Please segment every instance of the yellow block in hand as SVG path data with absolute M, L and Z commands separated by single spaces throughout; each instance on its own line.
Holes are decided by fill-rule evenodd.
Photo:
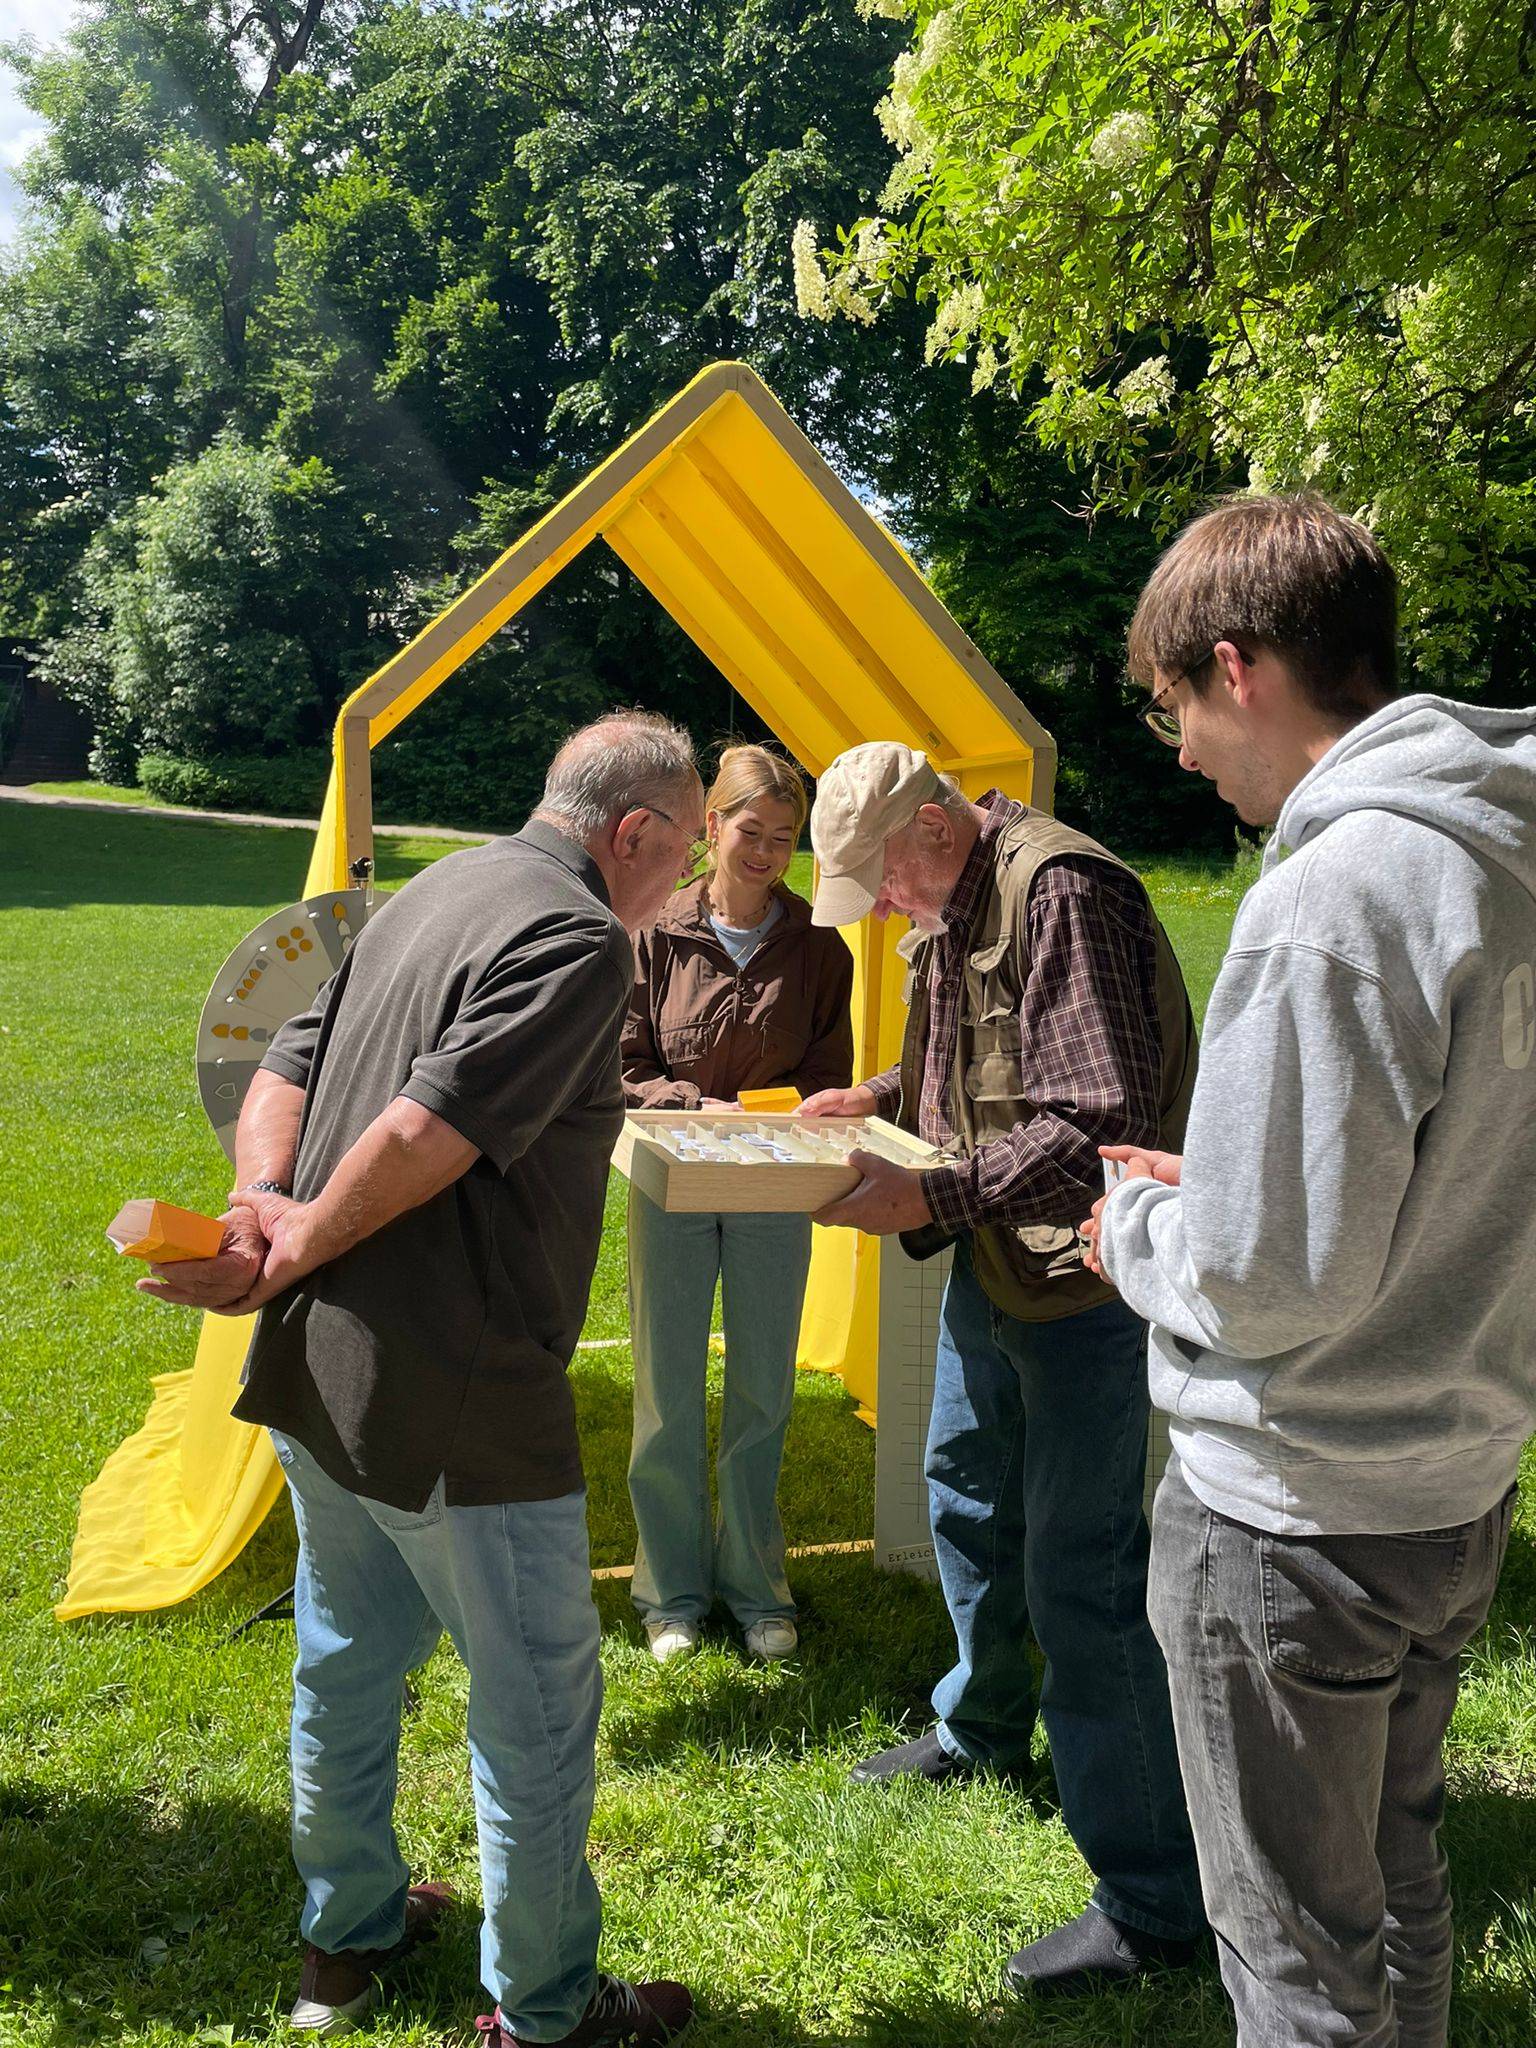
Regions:
M 790 1114 L 801 1105 L 802 1097 L 798 1089 L 791 1087 L 742 1090 L 738 1098 L 741 1110 L 754 1114 Z
M 224 1227 L 218 1220 L 150 1198 L 126 1202 L 106 1230 L 107 1237 L 121 1254 L 160 1264 L 217 1256 L 223 1241 Z

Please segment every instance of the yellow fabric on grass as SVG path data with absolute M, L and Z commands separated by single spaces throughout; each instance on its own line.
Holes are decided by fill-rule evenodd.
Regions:
M 194 1367 L 152 1380 L 153 1400 L 145 1425 L 114 1452 L 83 1497 L 65 1596 L 54 1610 L 61 1621 L 96 1612 L 143 1611 L 173 1605 L 191 1596 L 221 1571 L 254 1535 L 282 1492 L 282 1473 L 265 1435 L 230 1416 L 252 1320 L 205 1317 Z
M 214 1579 L 243 1550 L 283 1492 L 282 1473 L 266 1434 L 231 1415 L 255 1319 L 205 1315 L 192 1368 L 153 1379 L 151 1407 L 142 1428 L 112 1453 L 82 1499 L 65 1595 L 54 1611 L 62 1621 L 97 1612 L 148 1611 L 180 1603 Z M 302 895 L 327 888 L 336 828 L 335 776 L 333 772 Z

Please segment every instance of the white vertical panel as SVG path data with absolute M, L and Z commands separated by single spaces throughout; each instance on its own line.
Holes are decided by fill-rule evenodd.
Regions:
M 875 1522 L 874 1547 L 876 1561 L 882 1568 L 905 1570 L 927 1578 L 936 1576 L 923 1466 L 933 1387 L 940 1304 L 952 1257 L 947 1250 L 921 1262 L 908 1257 L 894 1236 L 882 1239 L 879 1272 Z
M 933 1578 L 936 1574 L 923 1467 L 933 1388 L 940 1305 L 952 1258 L 948 1251 L 922 1262 L 911 1259 L 893 1236 L 881 1240 L 879 1279 L 874 1553 L 878 1566 Z M 1154 1408 L 1150 1416 L 1143 1504 L 1149 1522 L 1153 1499 L 1170 1454 L 1167 1416 Z

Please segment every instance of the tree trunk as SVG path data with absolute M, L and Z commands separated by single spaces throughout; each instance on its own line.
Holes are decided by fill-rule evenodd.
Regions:
M 259 261 L 263 212 L 262 196 L 257 190 L 231 236 L 229 275 L 224 297 L 223 320 L 227 355 L 237 380 L 243 376 L 246 365 L 247 332 Z M 272 43 L 266 74 L 252 104 L 253 127 L 270 107 L 280 82 L 303 62 L 322 14 L 326 0 L 307 0 L 292 34 L 285 34 L 275 8 L 263 3 L 251 8 L 232 34 L 232 46 L 254 20 L 266 28 Z

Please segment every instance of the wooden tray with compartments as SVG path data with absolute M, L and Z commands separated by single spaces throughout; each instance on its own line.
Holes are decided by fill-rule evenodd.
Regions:
M 612 1157 L 614 1166 L 661 1208 L 672 1212 L 811 1213 L 846 1194 L 859 1180 L 857 1169 L 848 1164 L 848 1155 L 856 1146 L 915 1169 L 940 1162 L 941 1153 L 881 1118 L 802 1118 L 731 1111 L 650 1110 L 629 1112 Z

